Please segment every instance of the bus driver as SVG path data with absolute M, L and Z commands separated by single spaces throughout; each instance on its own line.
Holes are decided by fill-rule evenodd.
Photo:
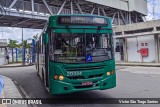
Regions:
M 63 39 L 61 34 L 57 35 L 55 39 L 56 49 L 62 49 L 63 43 L 68 46 L 71 47 L 71 45 L 69 44 Z

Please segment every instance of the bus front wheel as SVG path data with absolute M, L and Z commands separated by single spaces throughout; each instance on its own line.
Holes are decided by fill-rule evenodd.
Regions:
M 45 82 L 44 76 L 44 72 L 42 68 L 42 81 Z

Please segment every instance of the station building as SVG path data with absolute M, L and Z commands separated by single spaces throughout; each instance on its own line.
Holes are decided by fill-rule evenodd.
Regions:
M 129 62 L 159 62 L 159 50 L 158 52 L 159 44 L 159 34 L 157 33 L 159 29 L 158 21 L 150 22 L 146 22 L 145 16 L 148 14 L 147 9 L 147 0 L 51 0 L 0 0 L 0 26 L 12 27 L 35 28 L 42 29 L 46 22 L 46 21 L 50 15 L 61 14 L 90 14 L 106 16 L 111 18 L 114 30 L 115 40 L 115 55 L 116 61 Z
M 134 23 L 143 22 L 145 21 L 145 17 L 147 14 L 147 1 L 145 0 L 0 0 L 0 26 L 13 27 L 34 28 L 42 29 L 45 25 L 46 21 L 50 15 L 63 14 L 90 14 L 106 16 L 111 18 L 114 26 L 118 25 L 122 25 Z
M 0 65 L 3 65 L 7 63 L 6 58 L 7 50 L 7 46 L 8 44 L 6 39 L 0 39 Z
M 116 61 L 121 62 L 138 62 L 155 63 L 159 63 L 160 61 L 160 20 L 156 20 L 152 21 L 149 21 L 145 22 L 137 23 L 114 27 L 115 37 L 114 35 L 115 41 L 115 55 Z

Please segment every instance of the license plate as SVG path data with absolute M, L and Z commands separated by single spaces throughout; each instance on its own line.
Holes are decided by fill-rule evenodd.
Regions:
M 82 82 L 81 84 L 82 86 L 86 86 L 93 85 L 93 83 L 91 82 Z

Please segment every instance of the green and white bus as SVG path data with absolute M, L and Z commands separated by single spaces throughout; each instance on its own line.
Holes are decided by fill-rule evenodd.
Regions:
M 48 90 L 50 94 L 61 94 L 77 92 L 81 91 L 94 90 L 103 90 L 112 88 L 116 87 L 116 82 L 115 61 L 114 56 L 113 37 L 113 33 L 112 28 L 111 19 L 106 17 L 101 16 L 87 15 L 55 15 L 50 17 L 39 39 L 36 43 L 36 65 L 37 73 L 43 81 L 47 90 Z

